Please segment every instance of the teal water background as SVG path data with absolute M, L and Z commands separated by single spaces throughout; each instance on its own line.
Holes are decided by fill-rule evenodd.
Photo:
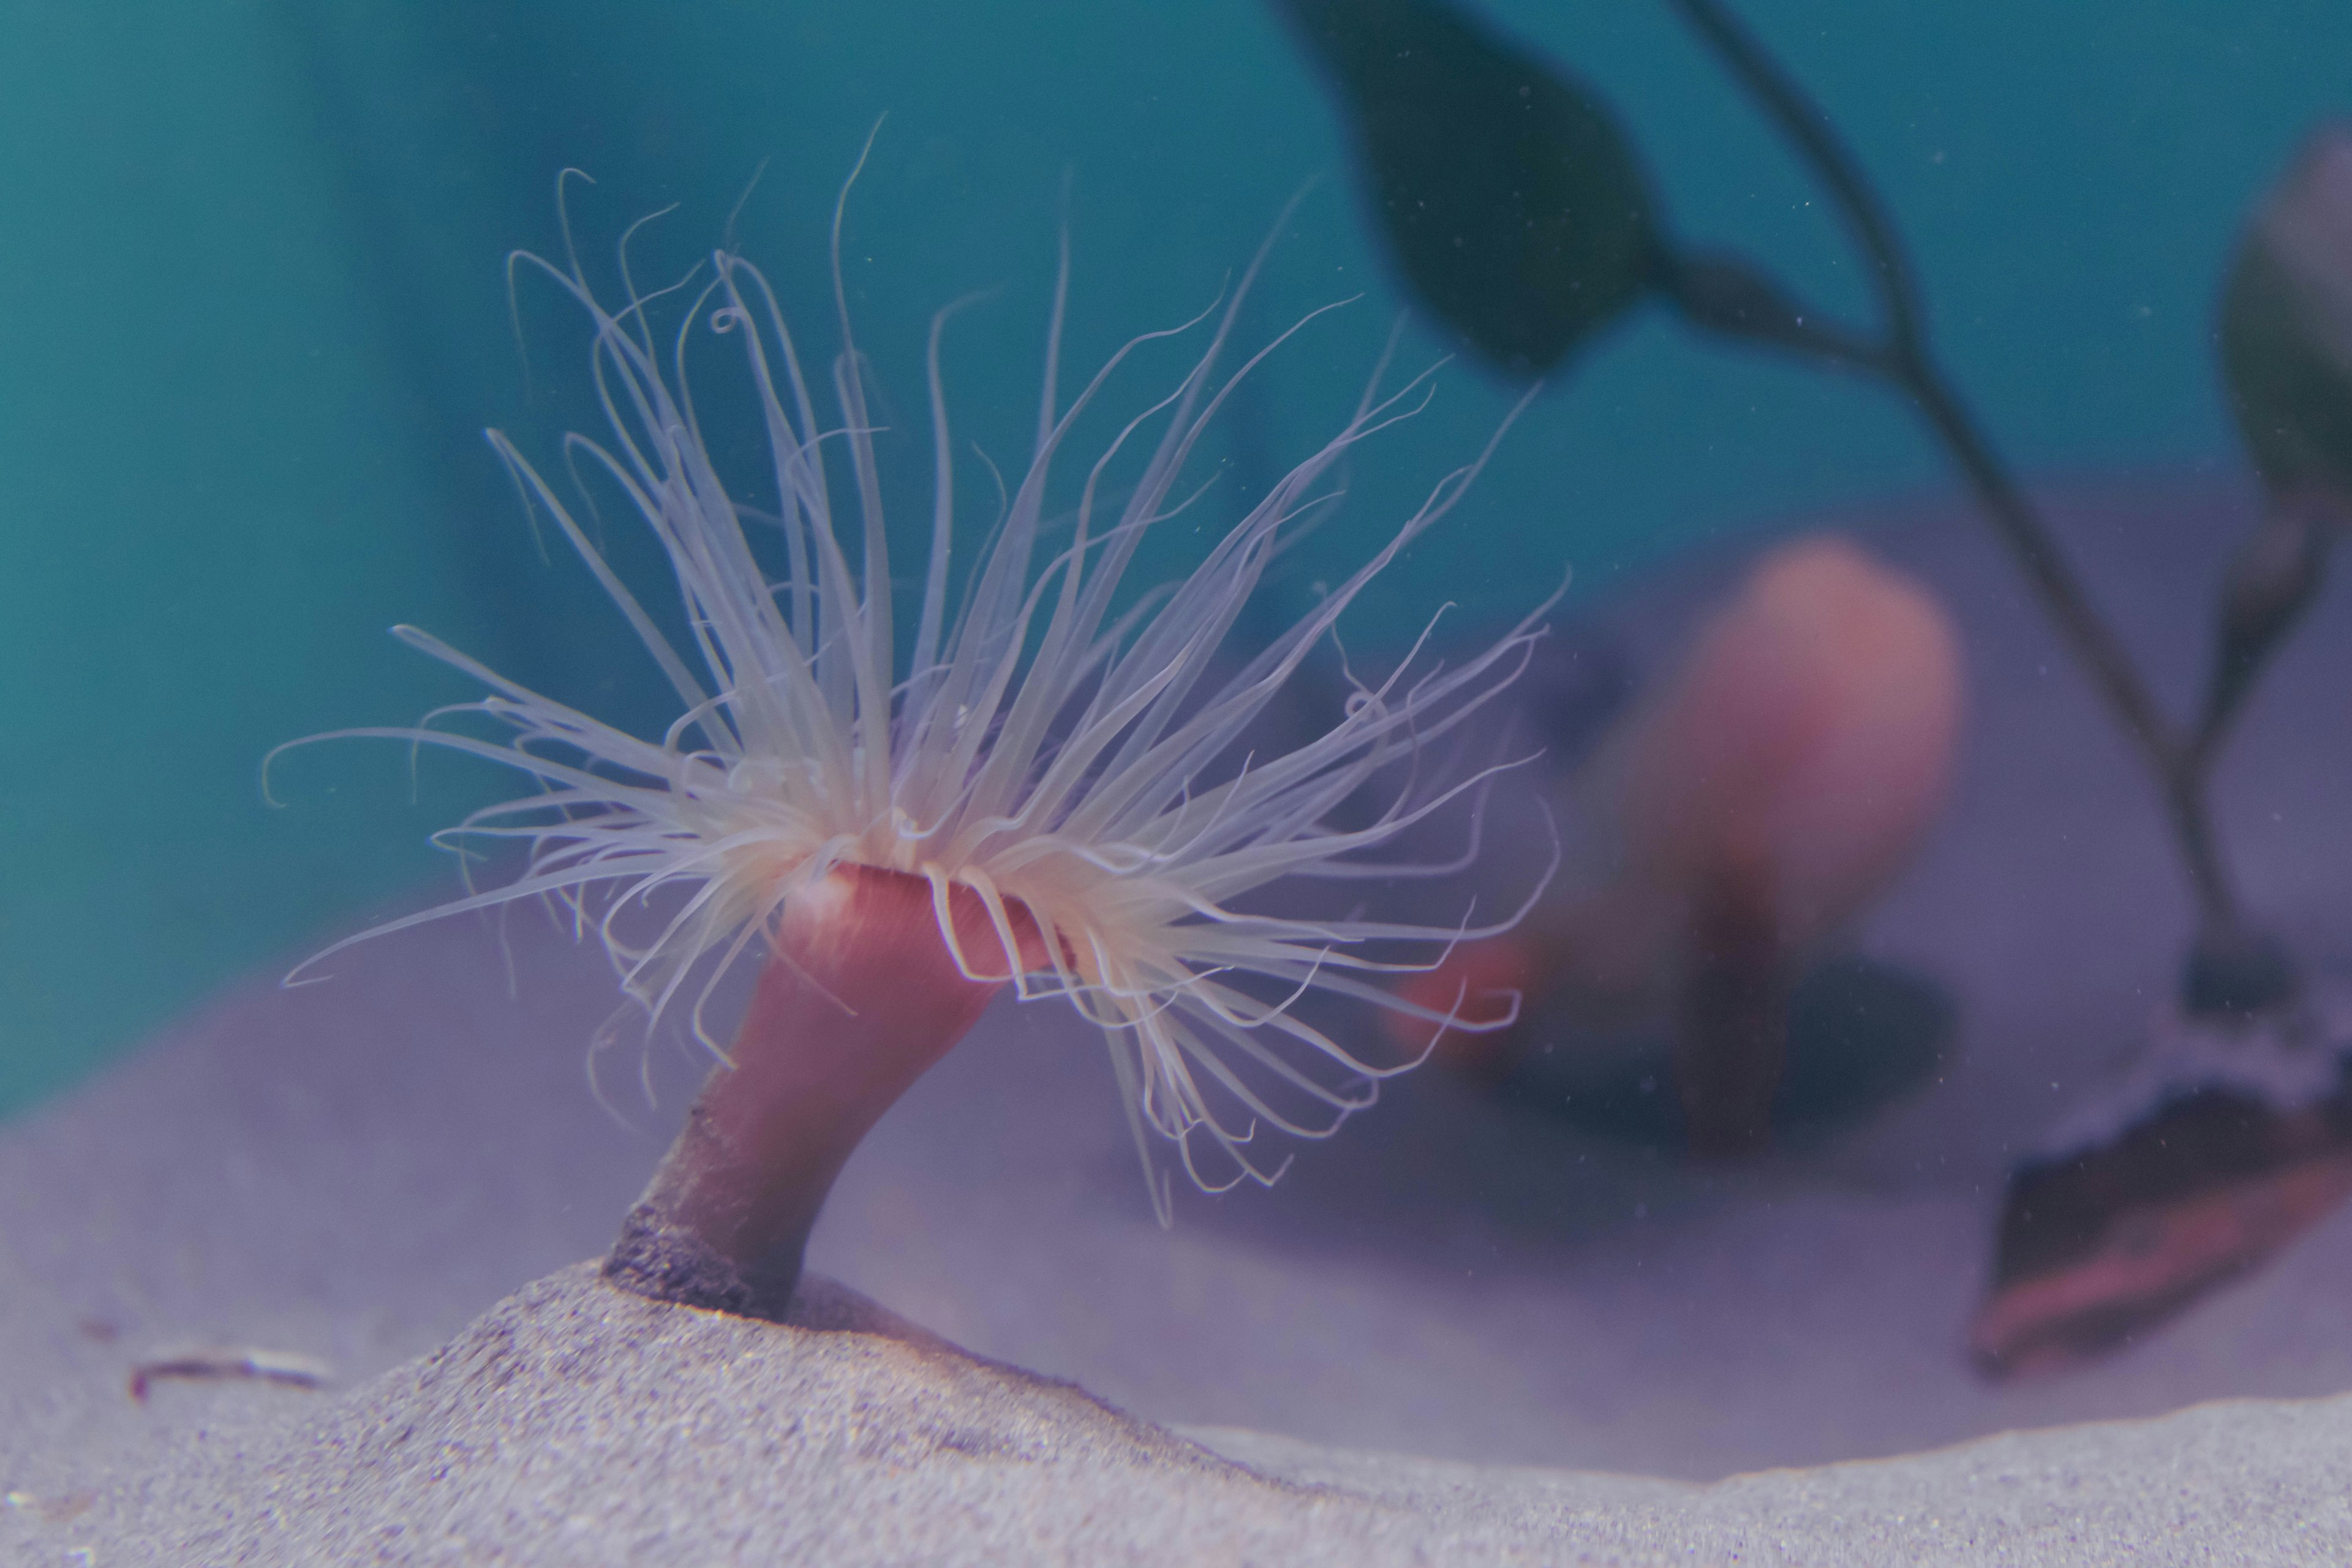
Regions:
M 1343 416 L 1400 300 L 1372 245 L 1324 85 L 1258 0 L 875 0 L 869 4 L 405 4 L 14 0 L 0 8 L 0 1111 L 37 1100 L 256 964 L 280 962 L 427 879 L 450 875 L 423 842 L 485 786 L 455 766 L 409 770 L 396 748 L 352 745 L 291 758 L 265 805 L 257 766 L 271 745 L 341 724 L 405 722 L 469 689 L 383 635 L 404 620 L 604 713 L 657 716 L 647 674 L 574 563 L 546 561 L 478 431 L 495 423 L 540 453 L 585 417 L 579 322 L 526 289 L 520 354 L 499 259 L 513 247 L 554 247 L 553 175 L 571 163 L 600 181 L 574 202 L 583 246 L 601 254 L 629 218 L 677 202 L 647 254 L 680 264 L 713 240 L 759 169 L 740 231 L 820 348 L 829 348 L 823 226 L 867 130 L 887 114 L 851 210 L 845 268 L 860 333 L 908 430 L 904 497 L 919 500 L 922 335 L 934 308 L 975 288 L 1001 292 L 958 323 L 947 367 L 963 431 L 1006 461 L 1026 439 L 1066 172 L 1075 269 L 1069 369 L 1200 310 L 1311 178 L 1252 321 L 1265 331 L 1331 298 L 1366 296 L 1278 358 L 1244 402 L 1226 458 L 1239 478 L 1305 451 Z M 1947 359 L 2014 462 L 2037 474 L 2236 468 L 2209 346 L 2213 293 L 2244 211 L 2316 121 L 2352 110 L 2352 8 L 2329 3 L 1753 0 L 1743 10 L 1827 105 L 1908 233 Z M 1393 632 L 1448 595 L 1476 616 L 1521 607 L 1572 563 L 1582 592 L 1716 536 L 1948 483 L 1938 454 L 1879 391 L 1696 341 L 1650 312 L 1572 364 L 1513 433 L 1469 503 L 1369 612 Z M 1867 296 L 1843 235 L 1789 156 L 1660 5 L 1497 1 L 1482 13 L 1597 86 L 1633 128 L 1681 233 L 1738 243 L 1824 300 L 1859 309 Z M 1361 467 L 1351 508 L 1318 545 L 1348 556 L 1495 427 L 1513 390 L 1457 364 L 1430 410 Z M 1416 368 L 1445 345 L 1416 328 L 1404 353 Z

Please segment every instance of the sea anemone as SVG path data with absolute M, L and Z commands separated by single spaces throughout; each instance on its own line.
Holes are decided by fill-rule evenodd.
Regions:
M 489 758 L 530 775 L 536 791 L 474 813 L 445 839 L 524 841 L 529 863 L 512 880 L 362 934 L 524 899 L 550 897 L 604 941 L 627 995 L 655 1020 L 679 1005 L 720 1061 L 608 1264 L 608 1275 L 649 1295 L 772 1316 L 789 1301 L 808 1230 L 838 1169 L 878 1114 L 966 1030 L 996 991 L 1066 998 L 1104 1033 L 1162 1222 L 1171 1199 L 1150 1153 L 1155 1131 L 1205 1189 L 1280 1174 L 1252 1143 L 1260 1122 L 1312 1139 L 1371 1101 L 1378 1080 L 1412 1062 L 1368 1060 L 1299 1005 L 1318 993 L 1412 1013 L 1436 1032 L 1465 1026 L 1464 1000 L 1401 1000 L 1382 980 L 1516 921 L 1425 924 L 1249 911 L 1239 901 L 1286 879 L 1391 878 L 1461 868 L 1365 858 L 1507 766 L 1406 766 L 1393 789 L 1366 789 L 1461 726 L 1524 666 L 1537 616 L 1460 664 L 1433 662 L 1422 643 L 1384 679 L 1335 692 L 1329 726 L 1289 750 L 1269 749 L 1253 728 L 1367 584 L 1455 503 L 1486 456 L 1445 476 L 1363 564 L 1261 649 L 1228 651 L 1235 623 L 1281 546 L 1336 500 L 1335 465 L 1359 442 L 1425 399 L 1429 373 L 1383 392 L 1393 337 L 1344 426 L 1255 502 L 1187 578 L 1121 599 L 1123 579 L 1147 531 L 1191 503 L 1177 483 L 1234 384 L 1301 322 L 1227 376 L 1217 371 L 1264 250 L 1222 308 L 1129 343 L 1065 407 L 1054 374 L 1069 277 L 1066 245 L 1056 283 L 1034 449 L 986 548 L 955 591 L 953 468 L 935 317 L 927 363 L 935 476 L 929 556 L 909 639 L 895 612 L 868 385 L 839 285 L 840 207 L 832 226 L 840 341 L 827 426 L 775 295 L 758 269 L 727 248 L 672 288 L 642 294 L 631 282 L 616 309 L 599 302 L 567 237 L 563 265 L 519 252 L 510 266 L 551 278 L 591 319 L 593 381 L 612 428 L 609 444 L 570 436 L 566 455 L 625 496 L 661 542 L 677 580 L 691 647 L 667 637 L 545 479 L 501 433 L 488 436 L 527 500 L 562 531 L 674 688 L 682 710 L 659 741 L 642 739 L 513 682 L 413 626 L 396 636 L 483 683 L 490 694 L 412 728 L 352 730 Z M 1093 462 L 1067 515 L 1048 514 L 1048 479 L 1076 421 L 1134 349 L 1211 321 L 1207 346 L 1172 390 L 1124 426 Z M 756 506 L 714 466 L 688 386 L 688 360 L 712 335 L 740 353 L 767 437 Z M 748 952 L 762 965 L 745 1022 L 724 1050 L 703 1029 L 702 1008 L 721 973 Z M 438 726 L 451 713 L 495 721 L 493 738 Z M 1511 1007 L 1481 997 L 1476 1027 L 1502 1026 Z M 1141 468 L 1108 499 L 1121 454 Z
M 1673 1020 L 1675 1086 L 1693 1153 L 1730 1158 L 1762 1153 L 1786 1057 L 1789 989 L 1826 942 L 1871 906 L 1906 866 L 1942 809 L 1950 784 L 1966 699 L 1958 638 L 1945 608 L 1927 587 L 1835 533 L 1789 540 L 1763 555 L 1735 595 L 1703 623 L 1680 665 L 1605 742 L 1573 787 L 1582 798 L 1576 815 L 1608 850 L 1605 873 L 1586 889 L 1561 889 L 1513 933 L 1464 949 L 1401 988 L 1427 1003 L 1464 987 L 1527 988 L 1545 1021 L 1618 1031 L 1663 1013 Z M 1509 1040 L 1450 1041 L 1449 1051 L 1490 1072 L 1505 1068 Z M 1426 1026 L 1399 1016 L 1389 1021 L 1402 1043 L 1428 1037 Z

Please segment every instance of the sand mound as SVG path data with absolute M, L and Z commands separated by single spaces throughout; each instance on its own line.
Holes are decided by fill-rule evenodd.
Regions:
M 163 1468 L 101 1492 L 79 1517 L 52 1528 L 59 1546 L 89 1546 L 98 1562 L 499 1563 L 863 1563 L 955 1561 L 1410 1561 L 1431 1530 L 1410 1513 L 1324 1488 L 1265 1479 L 1163 1429 L 1130 1418 L 1070 1385 L 968 1355 L 838 1287 L 818 1287 L 800 1315 L 815 1327 L 769 1325 L 646 1301 L 604 1285 L 585 1264 L 533 1285 L 500 1304 L 446 1346 L 299 1420 L 197 1435 Z
M 645 1301 L 607 1287 L 583 1264 L 509 1297 L 447 1345 L 324 1406 L 273 1422 L 194 1431 L 163 1467 L 109 1483 L 68 1510 L 16 1499 L 16 1561 L 270 1565 L 344 1563 L 535 1565 L 1009 1563 L 2315 1563 L 2352 1555 L 2352 1400 L 2214 1405 L 2160 1420 L 2008 1436 L 1915 1458 L 1760 1473 L 1707 1486 L 1565 1472 L 1464 1466 L 1337 1451 L 1245 1432 L 1202 1431 L 1200 1443 L 1124 1415 L 1072 1385 L 969 1355 L 840 1287 L 818 1281 L 793 1326 L 764 1324 Z

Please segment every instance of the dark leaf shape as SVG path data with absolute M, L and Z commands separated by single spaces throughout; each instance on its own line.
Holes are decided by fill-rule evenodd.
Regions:
M 1276 0 L 1331 71 L 1351 120 L 1370 195 L 1409 285 L 1428 309 L 1499 367 L 1520 376 L 1542 373 L 1636 302 L 1655 275 L 1653 202 L 1629 144 L 1602 105 L 1579 86 L 1496 37 L 1443 0 Z
M 2352 127 L 2330 126 L 2312 137 L 2288 175 L 2256 215 L 2236 258 L 2221 300 L 2220 329 L 2222 366 L 2233 412 L 2266 484 L 2282 498 L 2319 490 L 2347 521 L 2352 521 Z
M 1779 283 L 1743 258 L 1726 252 L 1696 250 L 1675 255 L 1661 246 L 1657 266 L 1657 285 L 1695 327 L 1730 337 L 1801 352 L 1821 359 L 1885 372 L 1889 351 L 1832 321 L 1809 316 Z
M 2309 608 L 2322 583 L 2332 528 L 2317 490 L 2305 490 L 2275 501 L 2230 564 L 2222 587 L 2214 666 L 2210 676 L 2203 727 L 2218 738 L 2264 665 Z M 2256 1011 L 2292 994 L 2292 970 L 2284 954 L 2262 951 L 2205 953 L 2202 943 L 2190 961 L 2187 1004 L 2192 1013 Z

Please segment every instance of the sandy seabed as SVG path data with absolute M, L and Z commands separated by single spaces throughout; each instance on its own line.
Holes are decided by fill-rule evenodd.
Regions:
M 2352 1560 L 2352 1401 L 2351 1215 L 2335 1215 L 2267 1268 L 2101 1364 L 2059 1379 L 1989 1386 L 1960 1354 L 2008 1164 L 2112 1072 L 2166 993 L 2189 917 L 2147 791 L 1992 549 L 1966 521 L 1935 515 L 1874 539 L 1945 593 L 1967 638 L 1976 707 L 1954 808 L 1910 877 L 1858 936 L 1864 952 L 1937 979 L 1958 1002 L 1957 1037 L 1941 1081 L 1843 1137 L 1738 1176 L 1706 1175 L 1425 1071 L 1265 1192 L 1180 1200 L 1173 1231 L 1153 1225 L 1098 1043 L 1063 1009 L 1003 1004 L 883 1122 L 847 1172 L 816 1237 L 814 1326 L 746 1324 L 617 1295 L 583 1270 L 646 1177 L 699 1068 L 681 1052 L 656 1059 L 659 1110 L 643 1109 L 632 1059 L 608 1065 L 603 1110 L 582 1072 L 583 1044 L 614 1005 L 604 961 L 537 916 L 446 922 L 363 946 L 302 991 L 257 976 L 85 1088 L 0 1135 L 0 1556 L 30 1563 L 1208 1562 L 2327 1563 Z M 2251 898 L 2322 964 L 2352 961 L 2351 603 L 2338 583 L 2258 699 L 2221 779 L 2225 817 Z M 2242 506 L 2207 484 L 2062 494 L 2068 537 L 2117 621 L 2182 704 L 2205 658 L 2205 584 L 2245 520 Z M 1726 557 L 1605 607 L 1561 647 L 1612 646 L 1649 665 L 1736 563 Z M 326 1389 L 167 1379 L 133 1402 L 131 1367 L 202 1347 L 310 1355 L 334 1369 Z

